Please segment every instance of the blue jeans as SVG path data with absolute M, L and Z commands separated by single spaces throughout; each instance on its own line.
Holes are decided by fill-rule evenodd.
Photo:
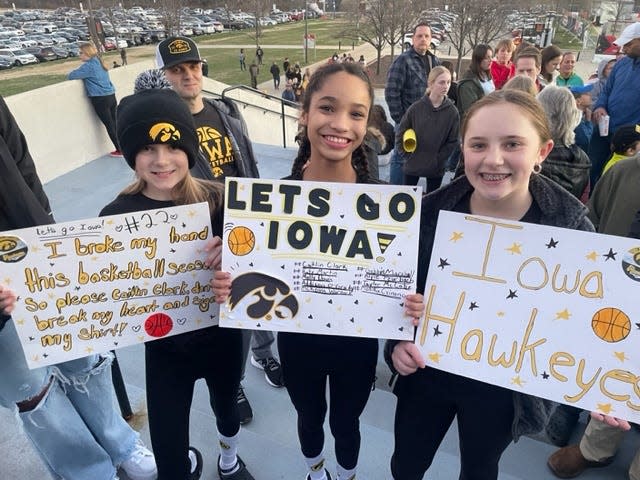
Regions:
M 394 149 L 391 154 L 390 167 L 390 178 L 389 183 L 393 185 L 404 185 L 404 174 L 403 170 L 404 162 L 404 158 L 399 154 L 395 148 Z
M 51 382 L 50 387 L 38 405 L 33 410 L 17 414 L 22 422 L 24 430 L 52 474 L 68 480 L 113 480 L 116 475 L 116 466 L 128 459 L 134 449 L 138 435 L 122 418 L 114 403 L 114 392 L 110 371 L 111 357 L 94 355 L 62 363 L 57 365 L 28 370 L 13 321 L 9 321 L 0 334 L 0 405 L 16 411 L 16 403 L 36 397 Z

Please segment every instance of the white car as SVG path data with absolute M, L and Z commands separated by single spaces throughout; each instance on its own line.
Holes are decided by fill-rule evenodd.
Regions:
M 37 58 L 33 55 L 27 52 L 22 50 L 18 50 L 0 49 L 0 55 L 2 55 L 10 57 L 14 65 L 19 66 L 30 64 L 34 64 L 38 63 Z

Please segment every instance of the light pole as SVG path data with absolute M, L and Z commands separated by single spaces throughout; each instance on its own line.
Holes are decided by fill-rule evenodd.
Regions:
M 307 19 L 308 13 L 308 5 L 306 1 L 305 0 L 304 19 L 305 24 L 304 27 L 304 59 L 305 67 L 308 63 L 308 17 Z

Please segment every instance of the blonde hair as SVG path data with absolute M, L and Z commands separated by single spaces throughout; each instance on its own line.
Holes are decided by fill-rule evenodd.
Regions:
M 429 85 L 433 84 L 439 76 L 444 74 L 448 74 L 450 78 L 452 77 L 451 73 L 447 67 L 441 66 L 436 66 L 431 69 L 427 80 L 427 88 L 425 93 L 428 95 L 430 93 L 430 89 Z
M 496 51 L 497 53 L 500 49 L 504 49 L 513 54 L 515 50 L 515 45 L 512 39 L 502 39 L 500 40 L 499 40 L 496 46 Z
M 507 89 L 518 90 L 523 91 L 530 94 L 534 97 L 538 94 L 538 90 L 534 81 L 529 77 L 525 75 L 517 75 L 508 80 L 507 82 L 503 87 L 503 89 Z
M 213 215 L 222 209 L 224 197 L 224 188 L 220 183 L 212 181 L 194 178 L 188 171 L 186 175 L 179 183 L 174 186 L 171 193 L 172 201 L 177 205 L 184 205 L 205 202 L 209 204 L 211 215 Z M 120 194 L 123 195 L 134 195 L 142 192 L 147 186 L 147 182 L 138 177 L 135 182 L 125 188 Z
M 103 69 L 108 72 L 108 69 L 102 58 L 99 56 L 98 51 L 94 44 L 91 42 L 82 42 L 79 47 L 80 52 L 85 54 L 90 58 L 97 57 L 101 64 Z

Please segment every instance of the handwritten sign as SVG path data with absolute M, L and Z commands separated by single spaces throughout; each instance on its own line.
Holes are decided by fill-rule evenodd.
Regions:
M 418 329 L 416 340 L 428 364 L 434 367 L 525 393 L 638 422 L 640 418 L 640 319 L 640 241 L 606 235 L 444 212 L 440 213 L 425 291 L 426 314 Z
M 421 192 L 418 188 L 380 185 L 239 179 L 227 179 L 223 260 L 223 269 L 232 273 L 233 285 L 230 299 L 221 312 L 220 325 L 241 328 L 367 337 L 411 339 L 414 332 L 410 322 L 403 314 L 403 295 L 415 292 L 417 251 Z
M 203 265 L 206 253 L 202 250 L 211 233 L 209 210 L 206 203 L 199 204 L 77 221 L 0 233 L 0 281 L 16 291 L 20 298 L 13 316 L 29 368 L 33 368 L 203 328 L 217 323 L 219 310 L 208 285 L 213 274 Z

